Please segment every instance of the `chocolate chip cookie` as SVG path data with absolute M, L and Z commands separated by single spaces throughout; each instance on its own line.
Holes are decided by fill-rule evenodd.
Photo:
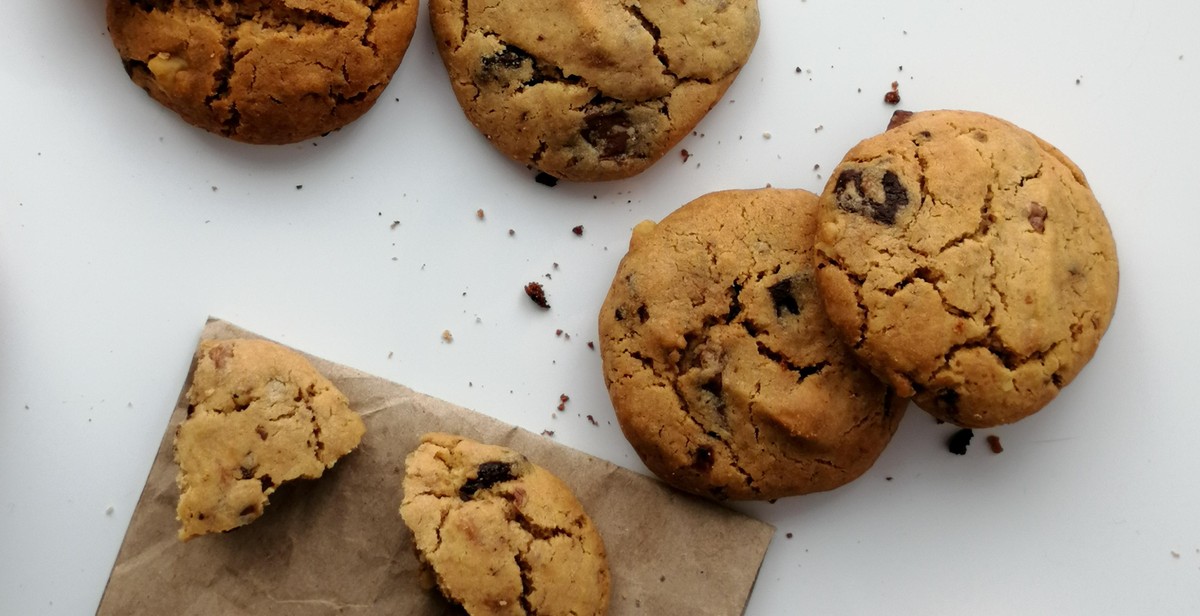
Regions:
M 179 466 L 177 482 L 181 491 L 176 515 L 182 524 L 178 537 L 185 541 L 202 534 L 227 531 L 250 523 L 262 515 L 269 497 L 280 484 L 299 478 L 318 478 L 340 458 L 356 448 L 365 430 L 362 420 L 348 405 L 345 397 L 301 356 L 266 340 L 206 340 L 199 346 L 192 383 L 187 393 L 188 411 L 175 436 L 175 459 Z
M 832 330 L 814 286 L 812 256 L 817 196 L 801 190 L 759 189 L 706 194 L 666 217 L 661 223 L 642 222 L 634 229 L 629 251 L 621 262 L 598 318 L 604 377 L 623 432 L 650 470 L 679 489 L 717 499 L 767 499 L 833 489 L 857 478 L 873 464 L 898 426 L 906 403 L 859 365 Z
M 1014 422 L 1043 408 L 1076 376 L 1093 355 L 1114 313 L 1118 283 L 1116 250 L 1108 223 L 1083 173 L 1059 150 L 1013 124 L 982 114 L 955 110 L 899 114 L 890 129 L 855 146 L 832 174 L 822 197 L 816 246 L 818 286 L 832 321 L 859 358 L 884 380 L 938 418 L 966 427 L 981 428 Z
M 374 104 L 400 63 L 414 31 L 418 8 L 417 0 L 247 0 L 217 3 L 210 0 L 108 0 L 108 28 L 112 39 L 132 80 L 148 94 L 195 126 L 247 143 L 284 144 L 314 137 L 339 128 L 358 118 Z
M 610 577 L 604 546 L 599 533 L 569 488 L 560 480 L 515 451 L 447 434 L 424 434 L 421 445 L 407 457 L 400 515 L 413 533 L 417 557 L 429 569 L 446 599 L 474 615 L 576 614 L 580 616 L 605 614 L 609 605 Z
M 646 169 L 681 140 L 722 96 L 748 58 L 758 34 L 757 0 L 643 0 L 639 2 L 628 0 L 430 0 L 430 11 L 435 37 L 455 93 L 469 120 L 503 153 L 518 162 L 559 178 L 589 181 L 629 177 Z

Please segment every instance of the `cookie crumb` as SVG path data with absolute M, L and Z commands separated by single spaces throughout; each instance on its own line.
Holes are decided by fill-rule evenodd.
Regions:
M 106 508 L 105 513 L 106 515 L 111 516 L 114 514 L 114 507 L 110 505 Z M 1178 555 L 1175 556 L 1178 557 Z
M 572 228 L 572 233 L 573 233 L 577 236 L 582 236 L 584 228 L 583 225 L 578 225 Z
M 565 404 L 569 401 L 569 397 L 565 394 L 560 395 L 560 402 L 557 407 L 557 411 L 565 411 Z
M 589 415 L 586 416 L 587 420 L 594 426 L 599 426 L 598 422 L 597 422 L 593 416 L 589 414 Z
M 824 129 L 824 126 L 822 125 L 818 125 L 818 126 L 814 128 L 814 133 L 818 133 Z
M 769 132 L 764 132 L 762 135 L 765 140 L 767 140 L 771 139 L 771 133 Z
M 792 539 L 794 535 L 793 534 L 792 532 L 789 532 L 784 536 L 788 539 Z
M 510 237 L 515 235 L 515 230 L 510 228 L 508 231 L 508 234 Z
M 549 309 L 550 307 L 546 297 L 544 289 L 541 284 L 535 281 L 536 282 L 530 282 L 524 287 L 524 291 L 533 302 L 538 306 L 544 309 Z
M 558 178 L 547 173 L 543 172 L 539 172 L 535 177 L 535 181 L 540 184 L 550 187 L 556 186 L 558 182 Z
M 968 428 L 964 428 L 957 431 L 951 436 L 947 443 L 948 449 L 952 454 L 959 455 L 965 455 L 968 447 L 974 435 L 973 430 Z
M 887 481 L 893 481 L 893 477 L 891 476 L 886 476 L 885 479 Z
M 1176 551 L 1173 550 L 1169 552 L 1173 558 L 1178 559 L 1181 557 L 1180 553 Z M 110 513 L 111 511 L 111 506 L 110 508 Z
M 683 164 L 687 162 L 691 156 L 691 153 L 686 149 L 682 149 L 680 152 Z
M 594 350 L 595 348 L 594 342 L 592 341 L 588 341 L 587 345 L 589 349 Z
M 999 454 L 1003 452 L 1003 449 L 1000 438 L 996 435 L 989 435 L 987 438 L 987 442 L 993 454 Z
M 555 335 L 557 336 L 555 337 L 561 337 L 563 334 L 563 330 L 561 329 L 556 329 Z
M 215 186 L 211 186 L 211 188 L 212 192 L 216 192 L 218 191 L 218 187 L 214 185 Z
M 485 218 L 485 214 L 483 209 L 477 209 L 476 213 L 475 214 L 477 219 L 482 220 Z
M 299 184 L 295 186 L 296 191 L 297 190 L 302 190 L 303 186 L 302 184 Z
M 544 436 L 550 437 L 554 437 L 555 433 L 555 431 L 545 429 L 540 433 Z
M 389 359 L 393 358 L 394 354 L 394 352 L 393 351 L 389 351 L 387 357 Z
M 899 85 L 897 81 L 893 81 L 891 85 L 891 90 L 884 95 L 884 103 L 891 105 L 897 105 L 901 100 L 898 89 Z
M 441 338 L 445 343 L 449 343 L 453 342 L 453 336 L 451 332 L 447 329 L 442 331 Z

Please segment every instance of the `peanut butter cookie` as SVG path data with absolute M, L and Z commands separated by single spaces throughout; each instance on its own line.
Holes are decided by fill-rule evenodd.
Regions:
M 433 31 L 455 93 L 469 120 L 503 153 L 518 162 L 565 180 L 603 180 L 629 177 L 646 169 L 679 142 L 719 100 L 748 59 L 758 34 L 757 0 L 640 0 L 430 0 Z
M 357 446 L 365 430 L 362 419 L 348 407 L 346 398 L 301 356 L 271 342 L 259 340 L 213 340 L 200 343 L 192 383 L 187 393 L 189 405 L 187 417 L 180 425 L 175 436 L 175 457 L 180 469 L 177 480 L 181 493 L 176 514 L 182 525 L 178 536 L 184 541 L 206 533 L 222 532 L 248 524 L 261 516 L 270 496 L 281 483 L 300 478 L 316 478 Z
M 228 2 L 209 0 L 108 0 L 108 26 L 112 39 L 132 80 L 151 96 L 195 126 L 247 143 L 284 144 L 314 137 L 342 127 L 365 113 L 386 87 L 404 55 L 415 28 L 418 0 L 243 0 Z
M 445 598 L 473 615 L 571 614 L 581 616 L 606 614 L 609 602 L 610 578 L 604 546 L 599 533 L 569 488 L 553 475 L 520 454 L 506 448 L 478 443 L 459 436 L 435 433 L 423 435 L 421 445 L 407 457 L 400 514 L 413 533 L 418 558 L 430 571 Z
M 984 114 L 956 111 L 898 113 L 890 130 L 857 144 L 832 174 L 822 197 L 816 247 L 818 262 L 817 280 L 827 311 L 843 338 L 876 374 L 934 416 L 965 427 L 979 428 L 1011 423 L 1042 409 L 1074 378 L 1094 354 L 1115 310 L 1118 282 L 1116 249 L 1108 223 L 1082 172 L 1056 148 L 1012 124 Z
M 817 196 L 801 190 L 764 189 L 711 193 L 689 203 L 656 224 L 646 220 L 634 229 L 628 254 L 622 259 L 598 319 L 605 382 L 624 434 L 650 470 L 679 489 L 717 499 L 767 499 L 833 489 L 858 477 L 872 465 L 898 427 L 906 401 L 892 393 L 854 360 L 830 326 L 813 281 L 812 242 L 816 221 Z

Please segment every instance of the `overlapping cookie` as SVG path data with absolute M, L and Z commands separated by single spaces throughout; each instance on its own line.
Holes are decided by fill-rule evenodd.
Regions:
M 193 380 L 188 392 L 188 415 L 178 428 L 174 442 L 180 492 L 177 513 L 180 539 L 185 541 L 201 534 L 227 531 L 248 524 L 262 515 L 270 495 L 282 484 L 300 478 L 317 478 L 358 445 L 365 429 L 361 418 L 349 407 L 345 396 L 301 356 L 269 341 L 246 339 L 203 341 L 198 349 Z
M 758 35 L 757 0 L 645 0 L 638 2 L 627 0 L 430 0 L 430 12 L 435 37 L 455 93 L 468 118 L 504 155 L 560 179 L 601 180 L 624 178 L 645 170 L 685 136 L 720 98 L 746 62 Z
M 420 446 L 407 457 L 400 514 L 413 533 L 417 556 L 433 577 L 445 598 L 473 615 L 571 614 L 585 616 L 606 614 L 609 602 L 610 576 L 603 542 L 595 526 L 565 483 L 515 451 L 453 435 L 433 433 L 424 435 Z
M 898 426 L 906 401 L 893 393 L 857 363 L 832 330 L 813 282 L 812 240 L 816 222 L 817 196 L 801 190 L 762 189 L 711 193 L 683 206 L 659 223 L 643 222 L 634 229 L 628 254 L 622 260 L 600 314 L 599 327 L 604 376 L 621 428 L 646 465 L 661 478 L 680 489 L 717 499 L 767 499 L 833 489 L 858 477 L 874 463 Z
M 1093 355 L 1113 315 L 1117 294 L 1118 270 L 1115 246 L 1107 221 L 1081 170 L 1056 148 L 1012 124 L 984 114 L 956 111 L 898 113 L 890 130 L 857 144 L 833 172 L 822 196 L 816 246 L 818 258 L 817 281 L 831 320 L 858 357 L 885 381 L 938 418 L 966 427 L 987 427 L 1014 422 L 1041 409 L 1072 381 Z
M 108 0 L 108 24 L 110 35 L 133 82 L 194 126 L 244 142 L 264 144 L 285 144 L 317 136 L 341 127 L 361 116 L 374 104 L 399 65 L 415 29 L 418 6 L 417 0 L 384 0 L 365 3 L 358 0 L 305 0 L 214 2 L 203 0 Z

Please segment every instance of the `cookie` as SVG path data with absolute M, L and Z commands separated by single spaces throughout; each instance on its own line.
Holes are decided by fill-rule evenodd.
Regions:
M 610 576 L 603 543 L 598 531 L 568 487 L 556 477 L 515 451 L 447 434 L 424 434 L 421 445 L 407 457 L 400 514 L 413 535 L 417 556 L 433 576 L 444 597 L 473 615 L 571 614 L 580 616 L 606 614 L 609 602 Z
M 657 224 L 648 221 L 637 224 L 598 318 L 604 378 L 622 431 L 649 469 L 679 489 L 717 499 L 768 499 L 833 489 L 857 478 L 872 465 L 898 427 L 906 401 L 895 395 L 856 362 L 832 330 L 814 286 L 812 256 L 817 196 L 802 190 L 759 189 L 712 193 L 690 202 Z
M 325 134 L 358 118 L 374 104 L 400 63 L 414 31 L 418 7 L 417 0 L 313 0 L 212 2 L 207 0 L 108 0 L 107 18 L 110 35 L 132 81 L 194 126 L 240 141 L 259 144 L 286 144 Z
M 934 111 L 898 116 L 890 129 L 855 146 L 832 173 L 821 199 L 817 283 L 832 321 L 859 358 L 892 387 L 938 418 L 964 427 L 983 428 L 1014 422 L 1045 407 L 1091 358 L 1112 317 L 1117 296 L 1118 268 L 1114 241 L 1104 215 L 1083 174 L 1063 153 L 1025 130 L 989 115 L 958 111 Z
M 511 159 L 557 178 L 586 181 L 625 178 L 644 171 L 680 141 L 719 100 L 747 60 L 757 38 L 759 23 L 757 0 L 700 0 L 686 3 L 671 0 L 517 0 L 430 0 L 431 22 L 455 94 L 467 117 L 492 144 Z
M 177 430 L 174 443 L 180 495 L 176 516 L 181 523 L 179 538 L 185 541 L 202 534 L 227 531 L 248 524 L 261 516 L 270 496 L 280 484 L 299 478 L 317 478 L 358 445 L 365 429 L 361 418 L 348 406 L 346 398 L 301 356 L 274 343 L 260 340 L 217 340 L 201 342 L 191 385 L 187 392 L 188 412 Z

